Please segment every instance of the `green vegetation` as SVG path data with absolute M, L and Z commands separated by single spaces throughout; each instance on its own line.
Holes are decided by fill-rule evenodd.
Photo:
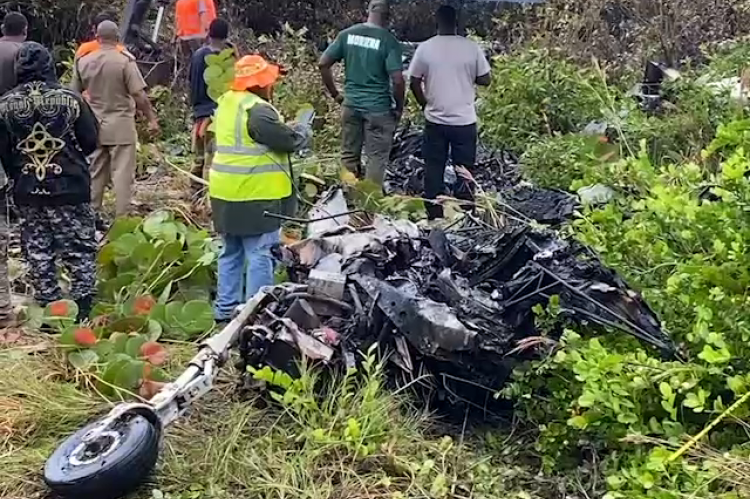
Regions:
M 667 103 L 658 114 L 645 114 L 623 90 L 640 76 L 620 68 L 621 77 L 546 49 L 521 50 L 497 59 L 494 85 L 480 95 L 484 139 L 519 153 L 524 175 L 540 185 L 573 191 L 599 182 L 613 189 L 616 197 L 604 206 L 582 207 L 564 231 L 597 251 L 655 309 L 678 346 L 678 358 L 666 358 L 627 336 L 567 325 L 560 342 L 543 342 L 532 359 L 521 363 L 499 396 L 515 406 L 513 421 L 487 429 L 450 424 L 416 406 L 411 398 L 388 385 L 378 352 L 364 352 L 362 368 L 335 376 L 305 364 L 298 379 L 263 367 L 252 374 L 268 388 L 248 401 L 236 397 L 236 372 L 228 367 L 214 393 L 169 431 L 158 475 L 135 499 L 326 498 L 481 498 L 730 499 L 750 497 L 750 450 L 747 434 L 750 404 L 731 407 L 750 392 L 750 248 L 750 128 L 746 109 L 701 84 L 701 78 L 733 76 L 747 59 L 747 43 L 721 48 L 705 67 L 686 68 L 683 78 L 666 86 Z M 177 209 L 159 207 L 150 217 L 118 219 L 101 252 L 99 274 L 101 304 L 92 312 L 90 324 L 75 324 L 75 304 L 62 301 L 43 310 L 30 310 L 26 342 L 0 342 L 0 497 L 41 497 L 43 489 L 36 473 L 59 440 L 121 398 L 145 397 L 179 372 L 195 350 L 195 340 L 213 328 L 210 303 L 217 254 L 213 238 Z M 315 70 L 315 54 L 300 31 L 286 27 L 279 36 L 253 40 L 289 70 L 277 92 L 278 106 L 290 118 L 301 104 L 312 103 L 317 111 L 315 155 L 295 164 L 302 197 L 310 203 L 331 183 L 342 179 L 355 202 L 371 210 L 419 220 L 424 215 L 421 200 L 400 196 L 383 197 L 365 182 L 342 178 L 336 156 L 338 109 L 324 97 Z M 174 120 L 148 161 L 163 169 L 162 152 L 186 141 L 178 116 L 182 102 L 165 89 L 152 94 Z M 226 84 L 229 59 L 217 55 L 206 75 L 211 85 Z M 541 328 L 558 328 L 558 301 L 538 320 Z M 683 455 L 675 451 L 721 417 L 721 421 Z M 607 123 L 607 132 L 584 135 L 583 130 L 592 121 Z M 178 192 L 187 192 L 183 178 L 166 176 Z M 169 158 L 184 165 L 186 158 Z
M 697 434 L 748 392 L 748 284 L 747 242 L 750 232 L 747 215 L 750 186 L 744 111 L 724 96 L 712 94 L 688 82 L 673 86 L 673 104 L 660 115 L 647 116 L 626 102 L 618 105 L 628 108 L 623 118 L 609 121 L 615 150 L 583 135 L 549 136 L 528 149 L 523 158 L 525 172 L 544 184 L 568 189 L 600 183 L 616 189 L 617 197 L 606 206 L 584 208 L 566 231 L 595 249 L 608 265 L 620 272 L 655 308 L 680 349 L 680 359 L 665 360 L 631 340 L 615 334 L 588 340 L 586 329 L 568 330 L 556 349 L 540 360 L 529 362 L 516 370 L 513 381 L 501 394 L 516 403 L 517 415 L 529 428 L 539 428 L 534 446 L 547 473 L 565 473 L 595 459 L 605 479 L 605 498 L 745 497 L 750 491 L 747 479 L 737 480 L 737 471 L 747 454 L 744 420 L 750 413 L 750 408 L 742 404 L 695 446 L 696 454 L 672 455 L 688 436 Z M 613 106 L 602 118 L 615 115 Z

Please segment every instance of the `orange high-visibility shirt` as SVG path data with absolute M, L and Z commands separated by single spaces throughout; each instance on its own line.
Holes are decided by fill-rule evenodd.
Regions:
M 101 48 L 101 44 L 96 39 L 91 41 L 82 43 L 77 50 L 75 56 L 76 59 L 79 59 L 87 55 L 97 51 Z M 118 43 L 117 47 L 118 51 L 123 52 L 125 49 L 124 45 Z
M 178 0 L 176 4 L 176 13 L 177 35 L 181 40 L 200 39 L 205 38 L 208 34 L 209 25 L 217 18 L 216 8 L 214 0 Z

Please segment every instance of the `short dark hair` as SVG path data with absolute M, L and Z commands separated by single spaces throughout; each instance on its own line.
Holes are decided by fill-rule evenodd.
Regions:
M 208 36 L 211 38 L 219 40 L 227 40 L 229 33 L 229 24 L 225 19 L 217 18 L 212 21 L 209 27 Z
M 19 12 L 10 12 L 5 17 L 2 24 L 2 31 L 5 36 L 19 36 L 24 35 L 28 27 L 28 22 L 25 16 Z
M 458 17 L 457 12 L 455 8 L 449 5 L 443 5 L 437 10 L 436 15 L 437 21 L 439 25 L 446 27 L 453 27 L 457 26 L 458 22 Z
M 94 17 L 93 24 L 94 30 L 100 24 L 105 21 L 111 21 L 116 22 L 116 16 L 113 12 L 109 11 L 103 11 L 98 14 Z

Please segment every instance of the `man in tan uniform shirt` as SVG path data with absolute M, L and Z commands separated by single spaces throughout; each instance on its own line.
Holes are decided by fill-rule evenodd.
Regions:
M 111 179 L 115 190 L 117 216 L 127 215 L 130 207 L 136 164 L 136 151 L 137 137 L 135 116 L 137 109 L 146 116 L 150 133 L 155 134 L 159 132 L 158 121 L 145 91 L 146 84 L 132 55 L 117 48 L 119 37 L 117 24 L 104 20 L 97 28 L 97 39 L 101 45 L 101 50 L 89 54 L 79 59 L 75 65 L 72 86 L 75 91 L 86 92 L 87 99 L 100 124 L 99 147 L 91 158 L 92 202 L 97 209 L 101 207 L 105 188 Z

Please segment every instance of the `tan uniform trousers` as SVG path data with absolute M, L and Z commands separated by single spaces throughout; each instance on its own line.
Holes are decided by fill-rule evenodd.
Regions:
M 101 146 L 90 157 L 91 167 L 92 202 L 95 208 L 101 208 L 105 190 L 111 180 L 113 185 L 116 199 L 116 216 L 127 215 L 130 209 L 132 196 L 132 189 L 135 177 L 136 163 L 136 144 Z

